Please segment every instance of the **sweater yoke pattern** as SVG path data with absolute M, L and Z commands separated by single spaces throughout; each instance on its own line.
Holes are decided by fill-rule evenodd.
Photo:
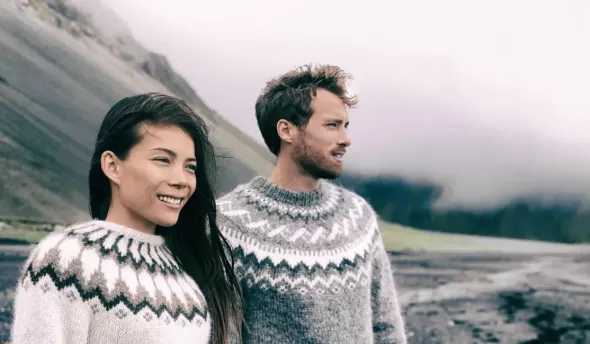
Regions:
M 288 191 L 281 189 L 267 190 L 273 186 L 255 178 L 250 184 L 241 185 L 231 193 L 218 200 L 218 211 L 224 215 L 222 230 L 234 249 L 236 272 L 248 289 L 275 290 L 280 293 L 293 292 L 300 295 L 313 294 L 338 294 L 367 286 L 371 275 L 371 258 L 380 241 L 377 220 L 364 200 L 353 193 L 324 181 L 316 192 L 309 193 L 306 199 L 289 195 Z M 276 192 L 283 192 L 280 198 L 267 197 L 264 192 Z M 315 193 L 323 197 L 316 197 Z
M 157 319 L 168 325 L 175 324 L 184 327 L 190 324 L 200 326 L 207 321 L 208 314 L 205 299 L 195 282 L 184 272 L 160 237 L 154 236 L 148 240 L 139 240 L 123 226 L 113 231 L 115 224 L 94 220 L 70 227 L 65 230 L 49 234 L 32 252 L 23 268 L 20 283 L 25 292 L 34 287 L 39 287 L 45 294 L 51 291 L 63 293 L 70 302 L 82 302 L 88 304 L 93 314 L 97 316 L 104 312 L 112 312 L 119 320 L 129 316 L 137 316 L 147 322 Z

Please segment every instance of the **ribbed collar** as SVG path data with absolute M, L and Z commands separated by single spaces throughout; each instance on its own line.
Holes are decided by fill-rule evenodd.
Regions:
M 160 235 L 144 233 L 134 229 L 116 223 L 100 220 L 95 219 L 90 222 L 99 228 L 103 228 L 111 231 L 116 232 L 138 241 L 155 246 L 159 246 L 164 244 L 164 238 Z
M 319 185 L 317 188 L 311 191 L 305 192 L 296 191 L 282 187 L 271 182 L 267 178 L 260 176 L 256 176 L 250 183 L 250 187 L 265 196 L 278 202 L 305 207 L 309 207 L 318 205 L 322 203 L 326 196 L 327 190 L 326 181 L 320 180 Z

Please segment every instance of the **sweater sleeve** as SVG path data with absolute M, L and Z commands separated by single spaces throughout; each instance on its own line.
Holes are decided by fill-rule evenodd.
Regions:
M 374 237 L 371 282 L 371 299 L 373 314 L 373 322 L 374 344 L 406 344 L 407 340 L 405 332 L 405 326 L 402 314 L 401 307 L 398 302 L 397 292 L 390 262 L 384 247 L 378 225 L 374 225 L 377 229 Z
M 233 273 L 234 273 L 238 283 L 240 293 L 242 293 L 243 275 L 243 262 L 236 248 L 245 244 L 243 242 L 236 240 L 235 235 L 231 234 L 236 232 L 237 224 L 234 220 L 232 220 L 227 216 L 219 212 L 217 218 L 217 224 L 222 235 L 228 240 L 229 244 L 226 253 L 229 259 L 230 254 L 233 258 Z M 241 324 L 241 328 L 236 327 L 235 321 L 231 321 L 229 324 L 228 333 L 228 344 L 242 344 L 244 322 Z M 240 303 L 242 313 L 244 310 L 244 305 Z M 243 312 L 239 317 L 243 318 Z
M 11 331 L 12 343 L 18 344 L 49 343 L 54 344 L 87 343 L 91 311 L 88 306 L 80 297 L 74 285 L 67 286 L 63 281 L 55 249 L 51 245 L 57 235 L 47 241 L 40 243 L 32 252 L 24 266 L 16 288 L 14 303 L 13 321 Z

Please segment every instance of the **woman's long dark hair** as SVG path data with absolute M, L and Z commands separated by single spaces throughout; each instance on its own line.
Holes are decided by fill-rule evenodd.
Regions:
M 220 232 L 216 222 L 217 212 L 213 187 L 217 169 L 213 146 L 208 137 L 209 130 L 205 122 L 182 100 L 159 93 L 146 93 L 121 99 L 107 112 L 99 131 L 88 177 L 89 186 L 90 210 L 92 218 L 102 220 L 106 219 L 112 197 L 110 182 L 101 169 L 101 156 L 104 151 L 112 151 L 119 159 L 125 159 L 131 148 L 141 139 L 138 129 L 141 124 L 166 125 L 174 125 L 183 129 L 194 139 L 197 164 L 196 178 L 198 186 L 181 211 L 177 222 L 173 227 L 164 229 L 157 227 L 156 233 L 162 235 L 171 251 L 179 261 L 184 270 L 194 279 L 205 296 L 212 319 L 212 343 L 227 343 L 231 319 L 233 319 L 237 336 L 241 331 L 241 296 L 238 283 L 233 270 L 233 256 L 227 241 Z

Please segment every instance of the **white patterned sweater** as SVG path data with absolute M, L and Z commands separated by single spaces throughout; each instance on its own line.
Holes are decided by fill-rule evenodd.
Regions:
M 231 243 L 236 260 L 235 271 L 241 283 L 245 301 L 245 329 L 243 333 L 244 343 L 259 344 L 313 343 L 322 344 L 403 344 L 407 342 L 401 308 L 398 302 L 394 279 L 389 259 L 384 248 L 375 213 L 366 201 L 352 192 L 323 180 L 318 189 L 310 192 L 296 192 L 277 186 L 260 176 L 218 199 L 219 224 L 221 230 Z
M 211 325 L 204 298 L 195 282 L 179 267 L 161 236 L 147 234 L 109 222 L 94 220 L 72 226 L 62 231 L 51 233 L 36 246 L 23 266 L 16 293 L 12 329 L 12 342 L 16 344 L 42 343 L 53 344 L 103 344 L 134 343 L 167 344 L 204 344 L 209 342 Z

